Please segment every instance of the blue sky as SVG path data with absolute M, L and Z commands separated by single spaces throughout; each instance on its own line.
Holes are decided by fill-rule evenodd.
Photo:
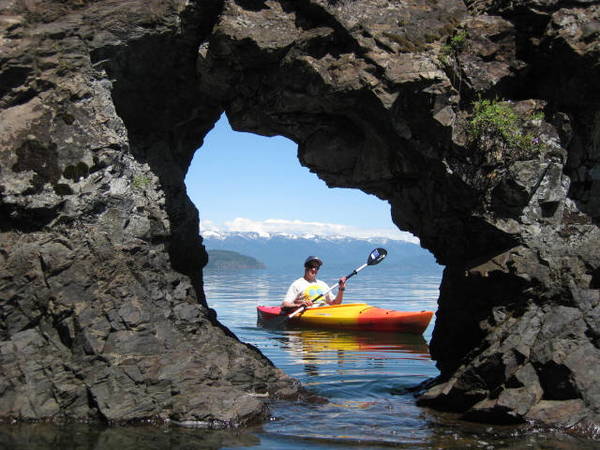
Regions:
M 253 134 L 232 131 L 224 113 L 221 118 L 207 136 L 202 147 L 197 150 L 186 177 L 188 195 L 199 210 L 202 231 L 213 229 L 230 231 L 287 232 L 299 234 L 309 233 L 388 237 L 417 241 L 412 235 L 399 231 L 391 221 L 389 203 L 355 189 L 328 188 L 326 184 L 306 168 L 301 166 L 297 156 L 297 144 L 283 137 L 265 137 Z

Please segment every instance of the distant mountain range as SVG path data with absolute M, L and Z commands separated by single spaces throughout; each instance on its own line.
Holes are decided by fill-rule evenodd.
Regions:
M 365 262 L 372 249 L 382 247 L 388 251 L 385 266 L 398 265 L 412 269 L 441 270 L 431 253 L 414 243 L 386 238 L 358 238 L 343 236 L 327 236 L 305 235 L 301 236 L 279 233 L 273 233 L 206 231 L 202 233 L 204 244 L 207 250 L 227 250 L 236 252 L 255 258 L 270 268 L 301 267 L 306 257 L 310 255 L 316 255 L 323 259 L 326 264 L 343 264 L 347 266 L 355 266 Z

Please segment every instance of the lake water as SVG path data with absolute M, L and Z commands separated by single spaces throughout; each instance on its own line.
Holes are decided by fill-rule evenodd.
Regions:
M 393 394 L 438 374 L 429 356 L 427 341 L 431 337 L 432 323 L 423 336 L 310 330 L 271 330 L 256 326 L 256 305 L 275 305 L 280 302 L 290 282 L 303 273 L 273 270 L 231 273 L 205 273 L 206 293 L 209 305 L 217 311 L 219 319 L 241 339 L 256 346 L 279 367 L 329 402 L 323 405 L 306 405 L 283 402 L 271 407 L 275 420 L 264 426 L 260 436 L 262 445 L 268 444 L 276 448 L 293 440 L 297 446 L 351 443 L 364 445 L 369 442 L 381 444 L 400 442 L 422 442 L 428 432 L 411 396 Z M 345 295 L 345 303 L 363 302 L 390 309 L 415 310 L 435 310 L 440 274 L 422 274 L 418 276 L 398 275 L 381 265 L 366 268 L 350 280 Z M 348 268 L 335 272 L 324 267 L 318 277 L 332 285 L 341 274 L 348 273 Z
M 144 426 L 109 428 L 92 425 L 55 426 L 46 424 L 26 425 L 0 425 L 0 449 L 24 450 L 56 448 L 67 449 L 218 449 L 223 448 L 306 449 L 461 448 L 574 448 L 598 448 L 598 443 L 557 432 L 524 426 L 491 426 L 460 421 L 456 415 L 437 412 L 416 406 L 414 397 L 406 389 L 437 375 L 438 371 L 429 356 L 428 345 L 433 327 L 433 321 L 422 336 L 306 330 L 282 330 L 266 329 L 257 325 L 256 305 L 278 305 L 291 281 L 302 275 L 301 271 L 280 269 L 205 273 L 205 289 L 209 306 L 217 311 L 219 319 L 242 340 L 256 346 L 279 367 L 328 401 L 316 404 L 280 401 L 271 405 L 272 419 L 263 425 L 243 430 L 208 431 L 167 426 Z M 384 308 L 410 311 L 435 310 L 441 272 L 411 272 L 382 263 L 378 266 L 368 267 L 348 282 L 344 303 L 363 302 Z M 353 268 L 324 266 L 318 277 L 330 284 Z

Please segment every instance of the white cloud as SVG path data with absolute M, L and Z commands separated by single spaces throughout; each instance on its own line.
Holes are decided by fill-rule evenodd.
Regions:
M 408 232 L 404 232 L 394 228 L 360 228 L 346 225 L 317 222 L 308 222 L 297 220 L 273 219 L 269 219 L 261 221 L 238 217 L 230 221 L 225 222 L 222 228 L 210 220 L 201 221 L 201 231 L 255 232 L 265 236 L 274 233 L 283 233 L 301 236 L 306 235 L 329 236 L 346 236 L 359 238 L 382 237 L 397 240 L 401 240 L 415 243 L 419 243 L 418 238 Z
M 211 220 L 200 220 L 200 229 L 202 232 L 209 231 L 220 231 L 221 228 Z

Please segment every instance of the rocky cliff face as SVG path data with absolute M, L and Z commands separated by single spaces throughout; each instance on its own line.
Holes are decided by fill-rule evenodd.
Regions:
M 2 10 L 0 146 L 1 238 L 0 263 L 0 418 L 24 420 L 47 419 L 105 420 L 111 422 L 158 420 L 192 421 L 212 427 L 242 424 L 265 417 L 265 397 L 297 395 L 298 385 L 278 370 L 255 349 L 240 342 L 216 321 L 214 313 L 207 309 L 202 290 L 202 269 L 207 257 L 198 234 L 198 213 L 185 194 L 184 175 L 194 150 L 221 110 L 199 93 L 194 73 L 197 48 L 217 16 L 217 3 L 119 2 L 2 2 Z
M 206 258 L 197 234 L 197 213 L 186 197 L 183 179 L 194 150 L 223 109 L 236 129 L 267 135 L 282 134 L 297 142 L 299 160 L 332 186 L 356 187 L 390 202 L 396 225 L 415 234 L 445 268 L 431 350 L 442 375 L 419 400 L 423 404 L 460 411 L 472 419 L 506 422 L 532 420 L 583 428 L 600 422 L 600 390 L 593 375 L 600 364 L 600 263 L 598 220 L 600 216 L 600 117 L 599 62 L 600 6 L 594 1 L 464 1 L 321 0 L 107 1 L 89 2 L 2 2 L 1 131 L 2 291 L 0 416 L 17 418 L 102 417 L 111 420 L 154 417 L 239 423 L 258 416 L 263 408 L 255 393 L 292 394 L 298 389 L 257 353 L 228 335 L 205 308 L 200 272 Z

